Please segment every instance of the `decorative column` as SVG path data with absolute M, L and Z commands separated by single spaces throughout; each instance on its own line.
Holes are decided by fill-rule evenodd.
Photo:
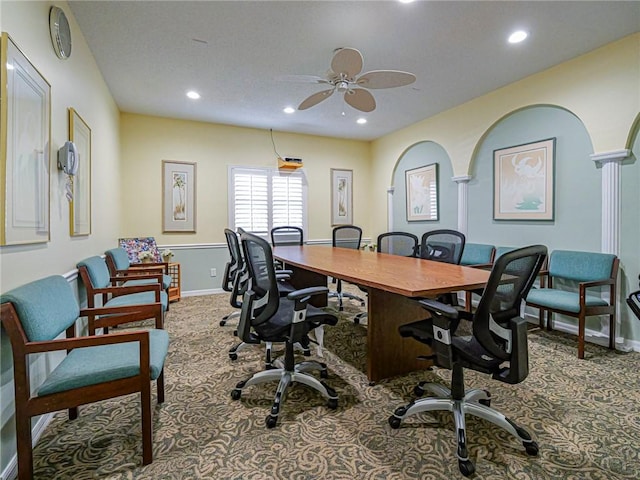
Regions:
M 393 196 L 395 187 L 391 186 L 392 187 L 387 188 L 387 209 L 388 213 L 387 222 L 387 231 L 393 231 L 393 224 L 394 220 L 393 213 Z
M 452 180 L 458 184 L 458 230 L 467 236 L 468 224 L 468 183 L 472 177 L 468 175 L 458 176 L 452 177 Z
M 609 152 L 592 154 L 591 159 L 601 166 L 602 203 L 601 248 L 602 252 L 619 255 L 620 245 L 620 163 L 630 155 L 630 150 L 625 149 Z M 601 332 L 609 337 L 609 324 L 606 317 L 601 317 Z M 613 299 L 617 305 L 617 312 L 621 311 L 620 298 Z M 620 332 L 620 316 L 616 320 L 616 330 Z M 620 286 L 619 281 L 615 292 L 620 292 Z
M 625 159 L 630 155 L 630 150 L 625 149 L 609 152 L 592 154 L 591 159 L 601 165 L 602 199 L 602 226 L 601 247 L 602 253 L 610 253 L 618 255 L 620 242 L 619 236 L 620 232 L 620 162 Z

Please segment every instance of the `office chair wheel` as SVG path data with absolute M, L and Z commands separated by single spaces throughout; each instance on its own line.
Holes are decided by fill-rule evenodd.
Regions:
M 276 416 L 268 415 L 265 421 L 267 428 L 274 428 L 277 424 L 278 417 Z
M 226 320 L 220 320 L 219 325 L 222 327 L 226 325 Z
M 425 393 L 423 386 L 425 382 L 420 382 L 419 384 L 415 386 L 413 391 L 414 395 L 418 397 L 422 397 Z
M 478 400 L 478 403 L 485 406 L 490 407 L 491 403 L 491 399 L 489 398 L 487 399 L 482 399 Z
M 527 454 L 531 456 L 537 456 L 539 451 L 539 447 L 537 443 L 534 441 L 530 442 L 526 442 L 528 443 L 523 442 L 523 444 L 525 448 Z
M 241 397 L 241 390 L 236 388 L 237 389 L 232 390 L 231 394 L 231 398 L 234 400 L 239 400 Z
M 473 463 L 469 460 L 459 460 L 458 463 L 459 469 L 463 476 L 468 477 L 474 474 L 475 472 L 475 467 Z
M 236 353 L 229 353 L 229 358 L 233 361 L 237 360 L 238 356 Z
M 320 371 L 320 377 L 324 379 L 327 379 L 328 377 L 328 371 L 326 368 L 326 367 L 321 370 Z
M 391 415 L 388 420 L 389 424 L 393 429 L 397 429 L 399 428 L 401 423 L 401 419 L 395 416 L 396 415 Z
M 360 318 L 357 316 L 355 316 L 353 320 L 354 324 L 358 325 L 359 323 L 360 325 Z
M 332 410 L 333 410 L 337 409 L 338 405 L 338 399 L 336 398 L 332 398 L 327 401 L 327 407 Z

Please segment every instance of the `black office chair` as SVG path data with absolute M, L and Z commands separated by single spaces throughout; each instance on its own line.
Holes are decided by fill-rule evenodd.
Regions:
M 640 320 L 640 290 L 630 293 L 626 300 L 627 303 L 636 317 Z M 639 287 L 640 285 L 640 274 L 639 276 Z
M 460 264 L 464 249 L 466 239 L 464 234 L 458 231 L 445 229 L 440 229 L 427 232 L 422 235 L 420 249 L 420 258 L 446 263 L 456 264 Z M 451 305 L 458 305 L 457 297 L 457 293 L 451 293 L 440 296 L 438 300 Z
M 230 302 L 232 307 L 239 309 L 241 305 L 239 298 L 243 292 L 239 291 L 241 276 L 245 270 L 244 263 L 240 250 L 239 241 L 236 233 L 226 227 L 224 231 L 230 258 L 225 267 L 222 285 L 223 290 L 231 294 Z M 225 326 L 227 321 L 235 317 L 239 316 L 239 311 L 237 310 L 224 316 L 220 322 L 220 326 Z
M 361 244 L 362 232 L 361 228 L 354 225 L 342 225 L 334 228 L 332 234 L 332 247 L 347 248 L 358 250 Z M 338 305 L 339 311 L 343 311 L 343 299 L 346 298 L 360 302 L 361 306 L 364 307 L 365 303 L 364 299 L 360 297 L 347 292 L 342 292 L 342 281 L 339 279 L 334 279 L 336 283 L 336 291 L 330 292 L 329 294 L 329 298 L 337 297 L 338 301 Z
M 280 226 L 272 228 L 270 232 L 271 242 L 273 246 L 302 245 L 304 244 L 304 233 L 302 228 L 295 226 Z
M 234 271 L 233 280 L 230 285 L 223 285 L 223 289 L 230 292 L 230 304 L 237 310 L 225 316 L 220 322 L 220 326 L 225 326 L 228 320 L 240 316 L 240 310 L 242 306 L 242 299 L 249 285 L 249 274 L 240 245 L 238 237 L 235 232 L 229 229 L 225 229 L 224 231 L 231 258 L 227 268 L 225 268 L 225 284 L 226 284 L 227 275 L 231 276 L 231 272 Z M 281 297 L 295 290 L 291 285 L 286 282 L 289 277 L 289 273 L 282 270 L 277 270 L 276 275 L 278 279 L 278 290 Z M 231 347 L 228 353 L 230 360 L 236 360 L 240 351 L 251 345 L 243 341 Z M 266 342 L 265 351 L 265 363 L 267 369 L 273 367 L 272 346 L 271 342 Z M 305 356 L 310 356 L 309 338 L 297 345 Z M 237 328 L 233 334 L 238 335 Z
M 273 405 L 266 419 L 266 425 L 270 428 L 274 427 L 277 423 L 282 401 L 291 382 L 298 382 L 315 389 L 326 398 L 328 407 L 332 409 L 337 408 L 338 398 L 334 390 L 307 372 L 319 369 L 322 379 L 327 377 L 327 365 L 313 360 L 296 364 L 294 357 L 294 344 L 307 338 L 310 331 L 322 325 L 336 325 L 338 318 L 308 304 L 311 297 L 317 295 L 326 295 L 329 289 L 325 286 L 311 287 L 292 292 L 284 298 L 280 297 L 271 248 L 267 242 L 258 236 L 246 233 L 241 236 L 242 247 L 250 278 L 250 288 L 244 295 L 238 331 L 239 338 L 247 343 L 274 342 L 285 343 L 285 352 L 284 361 L 281 368 L 264 370 L 254 374 L 249 379 L 239 382 L 231 393 L 233 399 L 239 399 L 244 389 L 249 386 L 275 380 L 279 381 Z
M 416 235 L 406 232 L 389 232 L 381 234 L 377 238 L 377 252 L 409 257 L 413 257 L 417 256 L 419 249 L 419 241 Z
M 378 235 L 376 245 L 377 252 L 409 257 L 416 257 L 419 249 L 419 242 L 418 237 L 413 234 L 405 232 L 389 232 Z M 360 312 L 354 318 L 354 323 L 359 324 L 361 320 L 367 317 L 367 312 Z M 367 291 L 361 287 L 358 287 L 365 292 Z
M 401 326 L 398 330 L 403 337 L 410 337 L 430 346 L 433 352 L 432 358 L 436 366 L 452 370 L 451 391 L 441 385 L 422 382 L 413 390 L 419 396 L 428 391 L 436 396 L 412 401 L 408 405 L 398 408 L 389 419 L 391 428 L 399 428 L 401 422 L 409 416 L 422 412 L 445 410 L 453 413 L 458 446 L 457 453 L 459 468 L 463 475 L 468 476 L 474 473 L 475 467 L 469 458 L 466 444 L 465 413 L 480 417 L 504 429 L 519 439 L 529 455 L 538 455 L 538 446 L 529 433 L 499 412 L 490 408 L 491 395 L 487 390 L 475 389 L 465 392 L 463 373 L 464 368 L 491 375 L 496 380 L 511 384 L 522 382 L 528 375 L 527 321 L 520 317 L 521 304 L 534 282 L 547 255 L 546 247 L 538 245 L 523 248 L 506 253 L 495 262 L 482 296 L 474 314 L 431 299 L 425 299 L 418 302 L 430 313 L 430 318 Z M 456 332 L 462 319 L 471 321 L 472 334 Z
M 436 261 L 454 264 L 460 264 L 465 244 L 465 235 L 459 231 L 442 229 L 427 232 L 422 235 L 420 250 L 420 258 Z

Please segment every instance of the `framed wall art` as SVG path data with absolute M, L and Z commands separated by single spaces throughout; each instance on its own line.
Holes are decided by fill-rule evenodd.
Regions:
M 500 149 L 494 151 L 494 212 L 493 216 L 494 220 L 554 220 L 554 181 L 555 159 L 555 138 L 551 138 L 532 143 Z
M 0 211 L 0 245 L 30 244 L 48 242 L 50 238 L 49 214 L 50 204 L 50 103 L 50 85 L 19 49 L 7 33 L 2 33 L 0 39 L 0 131 L 0 176 L 2 203 L 3 207 Z
M 91 130 L 75 109 L 69 107 L 69 140 L 75 144 L 77 151 L 77 172 L 71 179 L 70 224 L 70 236 L 90 235 L 91 231 Z
M 407 221 L 431 221 L 438 220 L 439 215 L 438 196 L 438 163 L 432 164 L 405 171 L 406 195 L 406 207 Z
M 332 226 L 345 225 L 349 225 L 353 223 L 353 170 L 331 169 L 331 222 Z
M 196 163 L 169 161 L 164 160 L 162 164 L 163 170 L 163 233 L 175 232 L 190 233 L 196 233 Z

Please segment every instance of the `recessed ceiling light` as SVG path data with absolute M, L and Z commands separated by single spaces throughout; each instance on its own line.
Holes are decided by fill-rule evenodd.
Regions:
M 285 107 L 283 110 L 284 113 L 291 114 L 295 112 L 295 109 L 292 107 Z
M 397 0 L 401 3 L 407 4 L 410 3 L 411 3 L 415 0 Z
M 14 68 L 13 64 L 9 63 L 7 63 L 6 66 L 7 70 L 14 70 Z
M 358 118 L 357 121 L 358 124 L 365 124 L 367 123 L 367 119 L 365 118 Z
M 194 91 L 188 91 L 186 95 L 187 95 L 188 98 L 193 99 L 198 99 L 200 98 L 200 94 Z
M 528 33 L 522 30 L 521 30 L 513 32 L 508 39 L 509 43 L 519 43 L 523 41 L 527 38 L 528 34 Z

